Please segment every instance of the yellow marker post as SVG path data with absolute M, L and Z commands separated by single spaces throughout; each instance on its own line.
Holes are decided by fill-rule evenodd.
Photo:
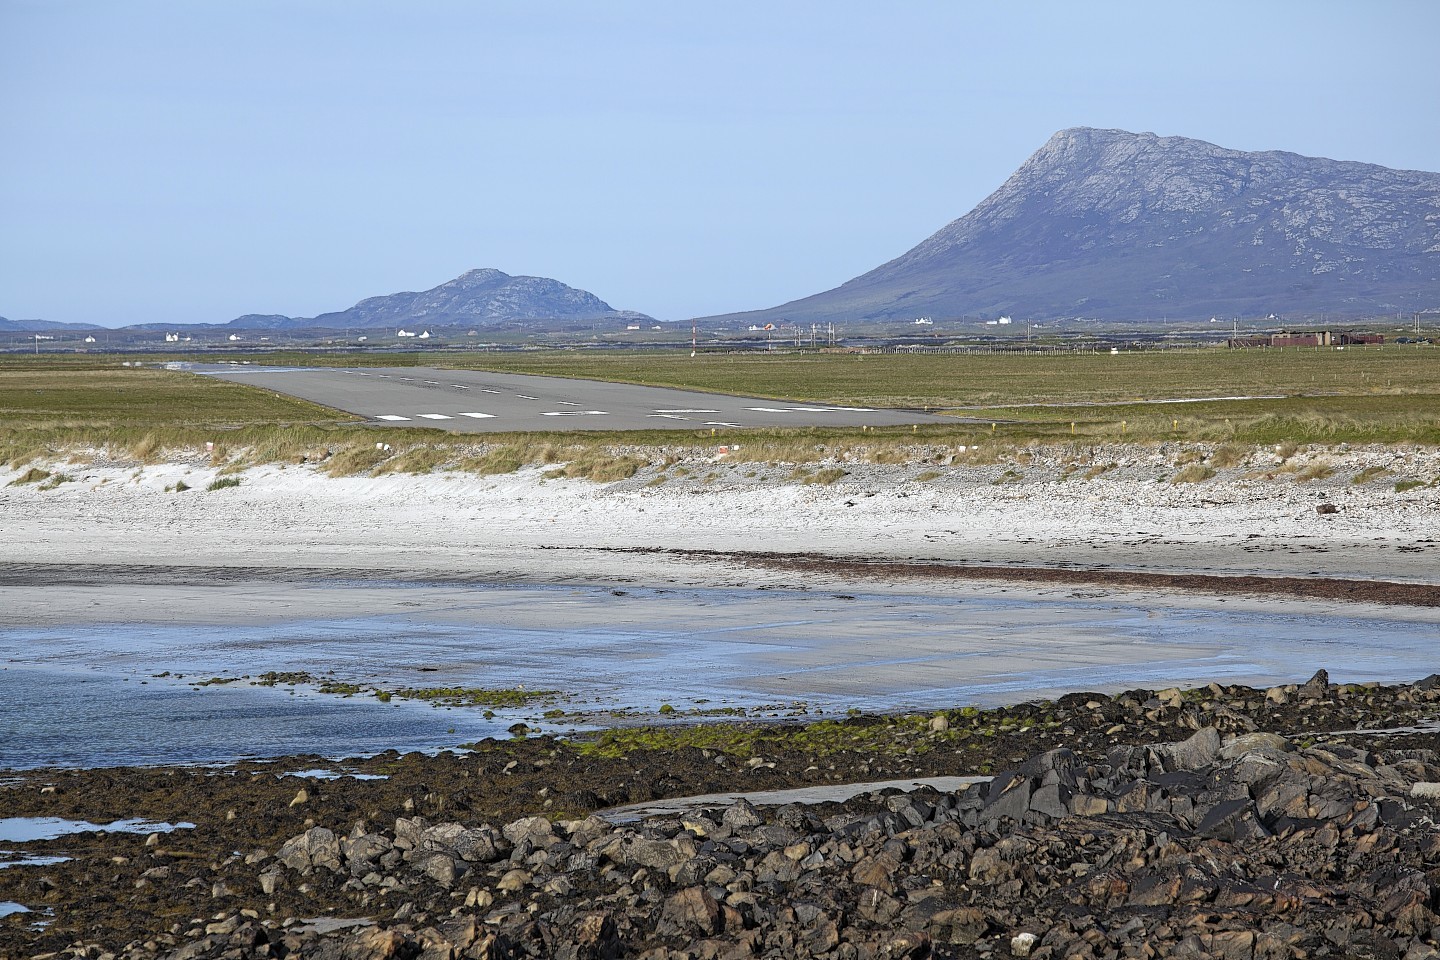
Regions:
M 1072 421 L 1071 426 L 1071 432 L 1073 436 L 1076 432 L 1076 422 Z
M 1172 419 L 1172 431 L 1178 431 L 1178 419 Z
M 992 433 L 994 433 L 996 428 L 996 424 L 992 421 Z
M 1121 424 L 1122 432 L 1122 436 L 1126 431 L 1127 421 L 1122 420 Z

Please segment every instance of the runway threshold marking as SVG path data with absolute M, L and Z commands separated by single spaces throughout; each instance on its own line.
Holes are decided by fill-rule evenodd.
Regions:
M 532 396 L 524 395 L 518 395 L 517 393 L 516 397 L 521 399 L 534 400 L 539 400 L 540 398 Z
M 460 416 L 470 418 L 479 419 L 493 418 L 497 415 L 479 412 L 463 412 L 458 414 Z
M 562 405 L 575 406 L 579 406 L 580 404 L 574 401 L 570 401 L 558 400 L 557 403 Z
M 390 421 L 409 421 L 411 418 L 405 416 L 395 415 L 378 415 L 375 419 Z
M 690 418 L 682 415 L 665 413 L 658 413 L 647 415 L 647 418 L 656 418 L 669 419 L 683 421 L 689 421 Z
M 715 426 L 738 428 L 742 426 L 742 424 L 726 422 L 715 422 L 705 422 L 704 425 Z
M 576 416 L 599 415 L 608 415 L 606 411 L 596 410 L 577 411 L 556 411 L 544 412 L 540 415 L 547 416 Z
M 454 419 L 453 415 L 448 415 L 436 413 L 425 413 L 417 415 L 422 418 L 433 420 L 445 420 Z

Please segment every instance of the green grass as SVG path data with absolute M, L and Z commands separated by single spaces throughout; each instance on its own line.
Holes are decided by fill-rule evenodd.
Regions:
M 425 363 L 476 369 L 595 378 L 844 405 L 965 408 L 980 422 L 879 429 L 802 428 L 738 430 L 671 430 L 503 435 L 480 440 L 434 430 L 370 428 L 346 414 L 244 385 L 173 371 L 119 366 L 107 358 L 0 356 L 0 461 L 16 468 L 95 446 L 145 464 L 215 442 L 214 465 L 233 470 L 258 463 L 320 463 L 332 476 L 451 469 L 482 475 L 512 472 L 529 464 L 560 465 L 564 476 L 607 482 L 631 476 L 645 465 L 644 448 L 705 447 L 744 435 L 743 448 L 728 459 L 801 464 L 827 460 L 844 453 L 869 462 L 907 462 L 923 446 L 983 446 L 960 460 L 993 457 L 995 448 L 1040 443 L 1182 440 L 1225 444 L 1208 465 L 1221 469 L 1258 445 L 1415 442 L 1440 445 L 1440 352 L 1427 347 L 1342 351 L 1198 351 L 1055 356 L 865 355 L 834 354 L 736 355 L 554 351 L 428 355 L 269 355 L 256 361 L 399 365 Z M 1276 394 L 1282 399 L 1153 405 L 1135 401 L 1145 399 Z M 374 449 L 376 442 L 389 442 L 395 452 Z
M 242 425 L 327 422 L 356 422 L 359 418 L 311 403 L 214 378 L 173 371 L 131 368 L 103 369 L 43 366 L 17 369 L 0 365 L 0 423 L 86 424 L 93 428 L 198 427 L 237 427 Z
M 206 487 L 206 491 L 215 491 L 223 489 L 239 487 L 241 484 L 241 478 L 232 476 L 226 477 L 219 477 L 209 483 Z

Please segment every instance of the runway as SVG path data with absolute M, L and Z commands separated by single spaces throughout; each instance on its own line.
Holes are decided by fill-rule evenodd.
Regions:
M 459 432 L 523 432 L 527 431 L 685 429 L 802 426 L 888 426 L 961 422 L 954 418 L 914 411 L 805 404 L 599 381 L 435 368 L 310 368 L 215 364 L 185 366 L 189 371 L 286 394 L 364 417 L 379 426 L 439 428 Z

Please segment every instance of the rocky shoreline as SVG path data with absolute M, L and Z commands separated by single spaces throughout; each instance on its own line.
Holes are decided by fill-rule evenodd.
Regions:
M 1440 808 L 1440 676 L 1405 685 L 1331 684 L 1323 671 L 1303 686 L 1085 693 L 989 711 L 959 709 L 923 717 L 856 717 L 837 723 L 766 727 L 733 724 L 707 748 L 675 731 L 586 744 L 541 738 L 477 744 L 473 752 L 432 756 L 387 754 L 338 764 L 311 757 L 230 767 L 31 771 L 4 776 L 0 796 L 7 816 L 77 817 L 101 824 L 125 815 L 194 823 L 196 827 L 148 836 L 93 832 L 4 847 L 68 861 L 0 869 L 0 898 L 31 910 L 0 918 L 0 956 L 17 957 L 251 958 L 750 957 L 1432 957 L 1440 934 Z M 961 774 L 993 774 L 994 780 L 953 793 L 878 791 L 838 804 L 757 808 L 748 803 L 615 824 L 603 812 L 619 804 L 715 791 Z M 351 775 L 321 781 L 306 766 Z

